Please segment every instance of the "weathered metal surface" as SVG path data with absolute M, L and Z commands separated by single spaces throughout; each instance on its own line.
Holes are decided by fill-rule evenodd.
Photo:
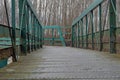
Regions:
M 5 80 L 12 79 L 16 80 L 17 79 L 32 80 L 30 79 L 39 80 L 119 80 L 120 78 L 120 58 L 117 56 L 99 52 L 95 51 L 80 49 L 65 47 L 45 47 L 42 49 L 37 51 L 32 54 L 29 54 L 28 57 L 24 57 L 24 56 L 19 59 L 21 60 L 16 63 L 13 63 L 6 67 L 2 69 L 0 69 L 0 80 Z

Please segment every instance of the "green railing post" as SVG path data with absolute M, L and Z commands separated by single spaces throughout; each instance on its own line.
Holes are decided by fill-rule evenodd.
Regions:
M 42 47 L 43 41 L 43 34 L 44 36 L 42 27 L 39 23 L 41 33 L 40 38 L 40 46 L 42 49 L 43 45 Z
M 14 51 L 13 52 L 14 57 L 13 61 L 17 62 L 15 61 L 17 61 L 16 54 L 17 53 L 16 50 L 16 26 L 15 22 L 16 24 L 15 15 L 15 0 L 12 0 L 12 35 L 13 39 L 12 37 L 13 41 L 12 39 L 13 43 L 12 41 Z
M 34 50 L 36 50 L 35 47 L 35 26 L 36 28 L 35 23 L 35 16 L 33 14 L 33 46 Z
M 78 49 L 80 46 L 80 22 L 78 22 Z
M 84 48 L 84 41 L 83 36 L 84 38 L 83 32 L 84 28 L 83 19 L 81 19 L 81 31 L 82 43 L 82 48 Z
M 99 38 L 100 42 L 100 49 L 98 50 L 102 51 L 103 47 L 102 38 L 102 12 L 101 3 L 99 6 L 99 30 L 100 40 Z
M 23 54 L 27 55 L 27 51 L 31 52 L 29 51 L 33 50 L 32 51 L 37 49 L 39 43 L 38 43 L 39 41 L 42 42 L 42 39 L 41 41 L 38 39 L 42 38 L 42 36 L 38 36 L 42 34 L 42 30 L 39 30 L 42 29 L 41 25 L 37 15 L 36 14 L 33 7 L 32 6 L 31 2 L 28 0 L 19 0 L 19 24 L 21 39 L 20 37 L 21 41 L 21 48 L 22 54 Z M 14 16 L 15 16 L 15 13 L 11 14 Z M 39 29 L 36 29 L 40 26 L 41 28 Z M 14 33 L 15 36 L 15 31 L 13 31 Z M 15 0 L 11 0 L 13 1 Z M 15 20 L 14 21 L 15 23 Z M 42 47 L 42 44 L 41 45 Z
M 37 31 L 37 27 L 36 22 L 36 17 L 35 19 L 35 23 L 34 21 L 35 24 L 34 28 L 35 30 L 34 35 L 35 33 L 35 40 L 34 38 L 35 47 L 35 51 L 37 48 L 37 33 L 36 35 Z
M 93 11 L 91 11 L 91 23 L 92 29 L 91 27 L 92 31 L 91 29 L 92 33 L 92 48 L 94 51 L 94 22 L 93 15 Z
M 77 24 L 76 22 L 75 29 L 75 45 L 77 49 Z
M 86 50 L 88 47 L 88 16 L 86 14 Z
M 72 47 L 74 47 L 74 26 L 72 26 Z
M 33 52 L 33 13 L 31 12 L 30 11 L 31 15 L 31 21 L 30 19 L 31 25 L 31 30 L 30 28 L 31 34 L 31 49 Z
M 27 21 L 26 16 L 26 10 L 25 3 L 26 5 L 26 0 L 19 0 L 19 18 L 21 31 L 21 50 L 24 55 L 27 55 L 27 47 L 26 34 L 26 19 Z M 22 16 L 23 16 L 23 17 L 22 18 Z
M 26 19 L 27 17 L 26 24 L 26 32 L 27 44 L 27 50 L 30 54 L 30 47 L 29 34 L 29 8 L 27 4 L 26 9 Z
M 52 29 L 52 47 L 54 44 L 54 29 Z
M 38 24 L 38 20 L 37 22 L 37 28 L 38 26 L 37 37 L 38 39 L 37 40 L 38 50 L 40 48 L 39 41 L 40 39 L 40 35 L 39 37 L 40 33 L 40 30 L 38 29 L 40 29 Z
M 116 11 L 116 0 L 110 0 L 109 15 L 110 13 L 109 17 L 110 15 L 110 53 L 116 53 L 116 14 L 114 10 L 115 9 Z
M 34 51 L 34 14 L 32 12 L 32 42 L 31 40 L 32 44 L 32 51 Z

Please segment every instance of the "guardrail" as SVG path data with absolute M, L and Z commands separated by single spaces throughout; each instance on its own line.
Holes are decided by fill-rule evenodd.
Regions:
M 10 27 L 10 25 L 8 14 L 9 13 L 7 9 L 7 5 L 5 1 L 5 3 L 6 13 L 8 22 L 8 26 L 1 24 L 0 27 L 0 48 L 5 48 L 12 47 L 13 49 L 14 59 L 17 55 L 16 46 L 20 46 L 21 55 L 22 54 L 27 55 L 27 53 L 33 51 L 37 49 L 42 48 L 43 40 L 43 35 L 42 37 L 43 33 L 42 24 L 40 22 L 39 18 L 36 13 L 33 7 L 32 6 L 31 2 L 28 0 L 18 0 L 19 8 L 18 6 L 19 10 L 19 26 L 20 27 L 16 26 L 16 2 L 15 0 L 11 0 L 11 7 L 12 11 L 10 12 L 11 14 L 11 20 L 10 20 L 12 25 Z M 17 61 L 16 59 L 15 61 Z
M 106 51 L 106 50 L 110 52 L 111 53 L 115 53 L 119 51 L 119 49 L 117 48 L 120 42 L 118 41 L 119 37 L 118 35 L 119 29 L 116 25 L 116 0 L 94 0 L 94 2 L 83 11 L 80 16 L 73 21 L 72 26 L 72 47 L 75 47 L 88 48 L 86 49 L 90 48 L 94 50 L 95 49 L 102 51 Z M 95 20 L 96 18 L 96 22 Z

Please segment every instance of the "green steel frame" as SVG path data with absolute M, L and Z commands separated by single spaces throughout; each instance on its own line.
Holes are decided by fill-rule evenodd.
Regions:
M 52 29 L 52 38 L 44 38 L 44 40 L 47 40 L 52 41 L 51 43 L 53 46 L 56 40 L 60 40 L 61 41 L 63 46 L 66 46 L 64 37 L 63 36 L 63 32 L 62 34 L 61 27 L 59 26 L 45 26 L 43 27 L 44 31 L 46 29 Z M 55 38 L 54 35 L 54 30 L 57 30 L 59 34 L 60 38 Z
M 26 55 L 28 51 L 29 52 L 35 50 L 41 47 L 42 49 L 42 39 L 43 41 L 42 34 L 43 34 L 42 31 L 42 26 L 38 17 L 36 13 L 35 12 L 34 8 L 32 6 L 31 2 L 28 0 L 19 0 L 19 18 L 20 24 L 19 24 L 21 32 L 21 47 L 22 53 Z
M 42 48 L 43 42 L 43 29 L 39 19 L 36 13 L 35 12 L 34 8 L 32 6 L 31 2 L 28 0 L 18 0 L 19 8 L 19 29 L 16 25 L 16 2 L 15 0 L 11 0 L 11 16 L 12 14 L 11 19 L 12 19 L 11 22 L 12 26 L 11 28 L 9 24 L 8 26 L 0 24 L 0 28 L 2 29 L 0 32 L 1 33 L 0 38 L 0 45 L 3 45 L 1 46 L 0 47 L 1 48 L 7 48 L 12 47 L 14 50 L 15 56 L 18 56 L 17 55 L 17 47 L 19 46 L 21 47 L 20 51 L 21 49 L 21 55 L 27 55 L 27 53 L 37 49 Z M 9 28 L 11 33 L 12 33 L 11 38 L 9 34 Z M 5 29 L 5 32 L 2 32 L 2 30 L 4 31 Z M 13 57 L 15 58 L 17 57 L 15 57 Z M 17 61 L 16 59 L 15 61 Z
M 72 47 L 77 47 L 76 44 L 80 45 L 78 47 L 86 48 L 90 48 L 88 46 L 88 44 L 90 44 L 92 45 L 92 49 L 95 49 L 95 43 L 94 39 L 95 35 L 94 28 L 94 17 L 93 19 L 94 15 L 93 12 L 97 7 L 99 10 L 99 50 L 102 51 L 103 49 L 103 37 L 104 31 L 102 29 L 102 5 L 101 7 L 102 3 L 104 3 L 105 0 L 94 0 L 94 1 L 86 10 L 82 12 L 80 16 L 73 21 L 72 26 Z M 109 21 L 110 27 L 110 43 L 109 41 L 110 45 L 110 53 L 116 53 L 116 0 L 109 0 L 110 5 L 109 6 L 109 15 L 110 23 Z M 88 29 L 89 31 L 88 16 L 90 14 L 91 31 L 91 36 L 90 36 L 89 36 Z M 85 22 L 86 28 L 85 28 L 84 24 L 84 19 L 86 20 L 86 24 Z M 89 37 L 90 37 L 91 37 L 91 43 L 88 41 Z M 85 30 L 86 29 L 86 33 L 84 35 L 84 28 Z M 78 33 L 76 33 L 76 31 L 78 28 Z M 78 38 L 78 41 L 76 41 L 76 38 Z M 85 44 L 86 42 L 86 46 Z

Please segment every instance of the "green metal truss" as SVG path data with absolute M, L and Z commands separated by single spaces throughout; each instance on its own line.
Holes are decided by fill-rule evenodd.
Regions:
M 93 49 L 94 49 L 96 44 L 95 39 L 95 34 L 96 34 L 100 34 L 96 37 L 98 37 L 99 45 L 98 43 L 99 47 L 99 50 L 102 51 L 103 49 L 103 44 L 104 46 L 102 39 L 103 41 L 104 32 L 106 32 L 102 30 L 103 26 L 102 25 L 102 3 L 106 0 L 94 0 L 94 2 L 83 11 L 80 16 L 73 21 L 72 26 L 72 47 L 76 47 L 89 48 L 88 45 L 89 44 L 93 45 L 90 47 Z M 110 18 L 109 25 L 110 25 L 109 32 L 110 42 L 109 40 L 110 46 L 109 44 L 110 48 L 109 48 L 110 53 L 116 53 L 116 0 L 108 0 L 108 5 L 109 3 L 111 4 L 107 6 L 109 7 L 109 20 Z M 94 16 L 93 11 L 97 8 L 98 8 L 99 13 L 98 17 L 99 15 L 99 32 L 97 32 L 95 33 L 94 30 L 95 26 L 94 25 L 94 19 L 93 21 L 94 17 L 93 19 Z M 91 25 L 88 24 L 88 16 L 90 16 L 90 21 Z M 91 28 L 90 32 L 91 30 L 91 33 L 88 33 L 89 28 L 90 30 Z M 85 33 L 84 34 L 84 29 L 87 32 Z M 89 38 L 92 41 L 90 42 L 89 43 Z M 86 20 L 86 23 L 83 21 Z M 85 25 L 87 26 L 84 26 Z M 89 27 L 90 26 L 92 27 Z
M 52 38 L 44 38 L 44 40 L 48 40 L 51 41 L 52 40 L 51 44 L 54 45 L 54 41 L 59 40 L 61 41 L 63 46 L 66 46 L 65 42 L 62 31 L 61 32 L 61 27 L 59 26 L 45 26 L 43 27 L 44 31 L 46 29 L 52 29 Z M 56 29 L 58 31 L 60 38 L 55 38 L 54 35 L 54 30 Z
M 15 0 L 11 0 L 11 21 L 10 19 L 11 23 L 11 28 L 10 25 L 6 26 L 7 25 L 0 24 L 0 48 L 8 48 L 12 47 L 14 50 L 15 56 L 17 56 L 17 49 L 19 45 L 22 48 L 20 49 L 22 53 L 20 54 L 24 55 L 27 55 L 27 53 L 38 49 L 41 48 L 42 48 L 43 42 L 43 31 L 42 24 L 40 22 L 39 18 L 36 13 L 33 7 L 32 6 L 31 2 L 28 0 L 18 0 L 19 8 L 19 27 L 17 27 L 16 22 L 16 2 Z M 10 38 L 10 34 L 11 32 L 11 36 Z M 11 39 L 12 36 L 12 41 Z M 7 9 L 6 10 L 7 12 Z
M 42 47 L 42 39 L 43 41 L 42 37 L 42 33 L 43 35 L 42 30 L 42 26 L 38 17 L 33 7 L 32 6 L 31 2 L 28 0 L 19 0 L 19 18 L 20 24 L 19 24 L 21 32 L 21 48 L 22 52 L 26 55 L 26 53 L 37 49 L 41 47 Z

